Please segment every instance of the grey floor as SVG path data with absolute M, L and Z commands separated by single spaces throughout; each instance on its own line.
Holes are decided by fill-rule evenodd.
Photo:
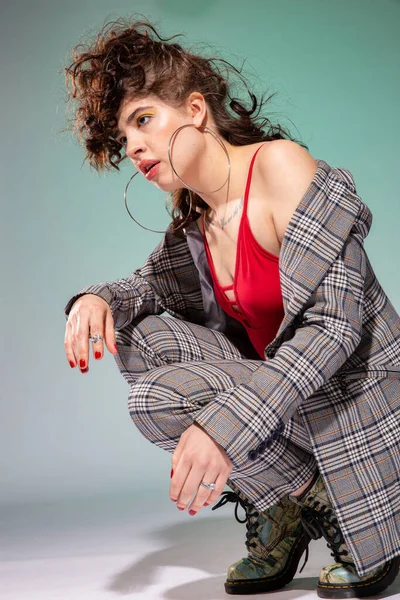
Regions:
M 207 506 L 200 514 L 193 517 L 177 510 L 166 494 L 158 491 L 138 500 L 134 495 L 99 497 L 48 504 L 19 506 L 4 508 L 0 511 L 0 600 L 98 600 L 124 597 L 147 600 L 215 600 L 231 598 L 278 598 L 282 600 L 309 600 L 317 598 L 315 588 L 320 568 L 332 561 L 324 542 L 320 540 L 311 544 L 309 560 L 304 570 L 284 590 L 270 594 L 246 596 L 228 596 L 223 587 L 227 566 L 245 555 L 245 525 L 237 522 L 233 515 L 234 504 L 229 504 L 213 512 Z M 387 592 L 376 597 L 400 599 L 400 576 Z

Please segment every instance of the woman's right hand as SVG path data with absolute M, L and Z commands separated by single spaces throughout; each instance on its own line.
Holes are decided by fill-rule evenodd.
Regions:
M 71 308 L 66 325 L 64 345 L 67 358 L 72 368 L 78 365 L 82 373 L 87 373 L 89 369 L 88 365 L 89 359 L 89 335 L 92 336 L 99 333 L 103 338 L 109 351 L 114 355 L 118 353 L 114 328 L 114 321 L 110 306 L 104 299 L 97 295 L 93 294 L 86 294 L 77 299 Z M 104 351 L 103 339 L 91 344 L 94 358 L 98 360 L 102 358 Z

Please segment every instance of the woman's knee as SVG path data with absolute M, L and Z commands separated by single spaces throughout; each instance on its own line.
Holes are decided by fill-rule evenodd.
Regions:
M 199 407 L 191 403 L 189 398 L 177 388 L 174 382 L 169 376 L 172 368 L 167 366 L 156 369 L 141 376 L 131 385 L 128 400 L 128 408 L 131 419 L 145 437 L 156 443 L 164 439 L 174 439 L 179 436 L 193 423 L 194 413 Z
M 188 400 L 183 387 L 179 386 L 178 382 L 179 376 L 179 371 L 186 371 L 180 367 L 173 365 L 165 365 L 154 369 L 140 376 L 131 384 L 128 404 L 130 411 L 147 416 L 150 414 L 154 416 L 167 411 L 173 411 L 183 404 L 187 404 Z
M 118 350 L 118 354 L 114 355 L 117 366 L 123 376 L 130 385 L 134 385 L 138 377 L 157 367 L 164 365 L 165 361 L 162 357 L 158 355 L 153 346 L 152 333 L 160 329 L 159 323 L 160 317 L 154 315 L 150 315 L 138 321 L 135 321 L 127 326 L 122 330 L 116 331 L 116 341 Z
M 117 347 L 129 358 L 129 353 L 135 353 L 141 355 L 144 363 L 151 368 L 174 362 L 179 362 L 181 359 L 181 354 L 180 347 L 187 345 L 187 339 L 189 334 L 185 322 L 173 318 L 156 315 L 148 315 L 131 323 L 122 330 L 116 332 L 117 338 Z
M 166 318 L 156 315 L 147 315 L 147 316 L 137 319 L 122 329 L 116 332 L 117 346 L 128 347 L 141 350 L 143 351 L 153 346 L 152 337 L 157 336 L 157 332 L 163 330 L 163 320 Z

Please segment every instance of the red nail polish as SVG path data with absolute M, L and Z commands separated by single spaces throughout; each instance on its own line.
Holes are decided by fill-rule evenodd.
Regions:
M 174 473 L 173 469 L 171 469 L 170 478 L 174 477 L 173 476 L 173 472 Z
M 86 368 L 81 370 L 81 373 L 87 373 L 89 369 L 88 367 Z
M 80 363 L 79 363 L 81 368 L 84 368 L 86 365 L 86 361 L 84 359 L 80 359 Z
M 184 507 L 179 507 L 178 505 L 178 509 L 182 511 L 183 510 L 185 510 Z
M 115 350 L 118 351 L 118 348 L 116 344 L 114 344 Z
M 73 361 L 69 361 L 69 363 L 72 369 L 73 368 L 75 367 L 75 363 Z
M 208 503 L 204 503 L 204 506 L 208 506 L 210 504 Z
M 193 516 L 194 515 L 196 514 L 196 511 L 190 510 L 189 509 L 189 514 Z
M 96 351 L 95 353 L 95 357 L 96 359 L 100 359 L 101 357 L 101 353 L 100 351 Z

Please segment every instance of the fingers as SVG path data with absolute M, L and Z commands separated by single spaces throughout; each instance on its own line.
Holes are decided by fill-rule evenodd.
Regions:
M 104 351 L 104 340 L 109 351 L 113 354 L 117 354 L 116 342 L 113 317 L 109 305 L 102 299 L 97 296 L 92 297 L 88 294 L 76 302 L 73 306 L 70 312 L 66 327 L 64 345 L 67 359 L 73 369 L 77 365 L 81 373 L 87 373 L 89 370 L 89 345 L 92 343 L 92 353 L 95 360 L 99 360 L 103 357 Z M 89 337 L 99 336 L 99 340 L 96 342 L 89 342 Z
M 205 503 L 210 504 L 214 502 L 221 494 L 225 485 L 228 476 L 214 469 L 210 469 L 201 475 L 192 470 L 189 474 L 179 499 L 176 505 L 187 507 L 194 494 L 196 494 L 190 505 L 189 513 L 193 516 L 203 507 Z M 205 487 L 201 484 L 202 482 L 210 484 L 215 482 L 215 489 L 213 490 Z
M 224 471 L 220 472 L 218 476 L 213 479 L 209 479 L 209 475 L 205 474 L 202 480 L 205 483 L 215 483 L 215 487 L 214 490 L 209 489 L 209 494 L 207 499 L 205 502 L 208 504 L 212 504 L 217 501 L 219 497 L 223 491 L 230 474 L 231 470 L 228 468 Z M 203 504 L 197 500 L 197 494 L 190 508 L 197 512 L 201 508 Z M 199 489 L 203 489 L 206 491 L 208 490 L 201 485 Z
M 182 510 L 188 507 L 191 501 L 190 514 L 196 514 L 205 503 L 211 504 L 220 496 L 233 467 L 233 466 L 224 449 L 211 438 L 197 423 L 193 423 L 182 434 L 172 457 L 172 468 L 173 472 L 170 487 L 170 498 L 177 503 L 177 507 Z M 215 490 L 202 486 L 201 482 L 215 485 Z
M 230 473 L 230 469 L 226 467 L 222 471 L 220 467 L 213 467 L 209 465 L 206 469 L 193 468 L 189 470 L 184 468 L 181 462 L 177 473 L 171 480 L 170 495 L 172 499 L 176 499 L 177 509 L 184 510 L 190 506 L 189 514 L 194 515 L 203 507 L 205 503 L 210 504 L 216 501 L 221 494 L 223 490 Z M 215 483 L 214 490 L 201 485 L 202 482 L 209 484 Z
M 76 319 L 75 326 L 72 332 L 72 350 L 81 373 L 87 373 L 89 370 L 89 326 L 88 315 L 82 314 L 78 315 Z
M 70 316 L 67 323 L 64 343 L 66 355 L 71 365 L 78 366 L 82 373 L 88 372 L 89 327 L 87 315 L 86 317 L 82 312 L 71 315 Z
M 109 352 L 115 355 L 118 351 L 116 344 L 116 339 L 114 327 L 114 320 L 112 316 L 111 310 L 106 311 L 105 324 L 105 334 L 104 336 L 107 348 Z
M 103 344 L 104 334 L 103 330 L 104 328 L 103 323 L 99 323 L 95 321 L 89 325 L 88 339 L 90 342 L 89 337 L 98 339 L 97 343 L 96 341 L 91 341 L 92 347 L 92 354 L 95 360 L 100 360 L 104 353 L 104 342 Z

